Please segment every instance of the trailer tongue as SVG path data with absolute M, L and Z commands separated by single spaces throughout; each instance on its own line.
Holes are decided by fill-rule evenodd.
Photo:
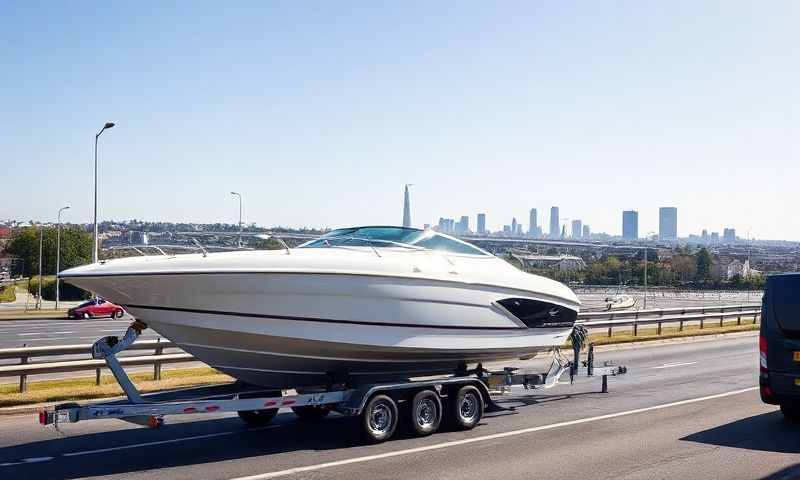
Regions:
M 575 356 L 573 361 L 567 360 L 558 349 L 554 350 L 550 370 L 542 373 L 528 373 L 512 367 L 489 371 L 479 365 L 473 369 L 463 368 L 444 378 L 413 380 L 358 385 L 332 379 L 330 384 L 313 391 L 303 391 L 289 396 L 280 391 L 247 385 L 239 382 L 214 386 L 182 389 L 142 396 L 115 357 L 136 340 L 146 325 L 136 320 L 121 339 L 112 336 L 101 338 L 92 347 L 92 358 L 104 360 L 127 397 L 123 400 L 80 405 L 72 403 L 59 405 L 53 409 L 40 412 L 38 421 L 44 425 L 58 425 L 86 420 L 114 418 L 153 428 L 162 426 L 166 415 L 237 412 L 241 419 L 250 425 L 264 425 L 274 417 L 280 408 L 291 408 L 298 416 L 320 418 L 333 411 L 350 416 L 360 416 L 363 430 L 368 440 L 378 442 L 391 438 L 400 421 L 409 422 L 418 435 L 435 433 L 444 417 L 455 428 L 470 429 L 477 425 L 486 410 L 501 409 L 492 399 L 492 389 L 502 390 L 518 384 L 527 389 L 552 388 L 568 370 L 572 379 L 578 373 L 580 348 L 586 337 L 586 329 L 577 325 L 571 337 Z M 627 373 L 624 366 L 594 366 L 593 348 L 590 344 L 588 359 L 583 363 L 587 376 L 602 376 L 602 392 L 607 392 L 607 377 Z M 400 410 L 397 405 L 408 404 L 412 408 Z

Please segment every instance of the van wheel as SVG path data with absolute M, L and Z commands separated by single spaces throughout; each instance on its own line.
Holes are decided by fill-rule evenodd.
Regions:
M 800 422 L 800 404 L 794 403 L 784 403 L 780 405 L 780 409 L 785 419 L 790 422 Z
M 453 396 L 449 402 L 450 412 L 450 418 L 453 428 L 463 430 L 468 430 L 474 428 L 480 421 L 484 412 L 484 405 L 483 398 L 479 390 L 474 385 L 465 385 L 458 390 L 457 394 Z
M 278 408 L 273 409 L 237 411 L 237 413 L 241 420 L 250 426 L 263 426 L 268 424 L 278 413 Z

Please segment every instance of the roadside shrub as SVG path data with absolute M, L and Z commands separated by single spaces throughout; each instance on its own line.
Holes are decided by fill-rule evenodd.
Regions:
M 91 298 L 91 293 L 62 281 L 60 291 L 60 300 L 65 301 L 77 301 Z M 55 282 L 55 277 L 49 276 L 44 276 L 42 284 L 42 296 L 44 300 L 55 300 L 56 287 Z M 38 277 L 34 277 L 30 279 L 28 290 L 32 295 L 38 294 Z
M 11 284 L 4 287 L 0 287 L 0 302 L 12 302 L 16 300 L 16 288 L 14 284 Z

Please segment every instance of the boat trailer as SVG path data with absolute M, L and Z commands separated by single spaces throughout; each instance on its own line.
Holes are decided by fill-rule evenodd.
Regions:
M 107 336 L 97 341 L 92 347 L 92 358 L 104 360 L 124 392 L 127 399 L 81 405 L 69 402 L 39 413 L 40 425 L 53 425 L 57 430 L 61 424 L 97 419 L 118 419 L 153 428 L 163 426 L 165 415 L 235 412 L 249 425 L 264 425 L 274 417 L 280 408 L 290 408 L 301 418 L 320 418 L 332 411 L 349 416 L 359 416 L 368 441 L 379 442 L 390 439 L 403 416 L 410 417 L 412 427 L 420 436 L 436 432 L 443 419 L 456 429 L 470 429 L 477 425 L 485 411 L 512 410 L 496 404 L 493 395 L 506 392 L 511 386 L 521 386 L 525 389 L 548 389 L 558 385 L 559 379 L 569 372 L 571 383 L 578 374 L 580 364 L 586 369 L 587 376 L 601 376 L 601 392 L 608 393 L 608 377 L 627 373 L 627 368 L 606 362 L 603 366 L 595 366 L 594 346 L 589 344 L 587 360 L 580 362 L 580 351 L 587 335 L 584 327 L 577 324 L 571 336 L 574 358 L 571 362 L 556 348 L 553 352 L 553 360 L 548 372 L 530 374 L 513 367 L 489 371 L 479 364 L 475 369 L 462 368 L 449 377 L 357 385 L 333 384 L 318 390 L 285 395 L 283 391 L 247 385 L 239 381 L 228 384 L 180 389 L 146 395 L 140 394 L 115 356 L 134 342 L 146 325 L 136 320 L 128 329 L 123 337 Z M 397 406 L 411 406 L 401 412 Z

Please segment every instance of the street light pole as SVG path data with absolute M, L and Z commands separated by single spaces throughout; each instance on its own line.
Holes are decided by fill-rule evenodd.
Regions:
M 98 238 L 97 208 L 98 188 L 97 174 L 98 170 L 98 140 L 100 135 L 107 129 L 114 127 L 116 123 L 107 122 L 101 130 L 95 135 L 94 158 L 94 224 L 93 247 L 93 255 L 92 259 L 95 264 L 98 260 L 98 251 L 99 247 Z
M 647 245 L 645 242 L 644 257 L 644 274 L 643 279 L 644 277 L 644 303 L 643 307 L 646 311 L 647 307 L 647 274 L 648 258 L 647 260 L 648 252 Z
M 61 215 L 63 211 L 70 208 L 70 206 L 65 206 L 58 210 L 57 244 L 56 267 L 56 287 L 55 308 L 57 311 L 60 298 L 60 280 L 59 276 L 60 270 L 60 248 L 61 226 Z
M 39 254 L 38 277 L 39 277 L 38 286 L 38 291 L 36 309 L 41 309 L 42 303 L 41 305 L 42 285 L 42 258 L 43 236 L 43 226 L 44 225 L 40 224 L 40 231 Z
M 240 193 L 231 191 L 230 193 L 233 195 L 237 196 L 239 201 L 239 228 L 238 245 L 241 249 L 242 243 L 242 197 Z

